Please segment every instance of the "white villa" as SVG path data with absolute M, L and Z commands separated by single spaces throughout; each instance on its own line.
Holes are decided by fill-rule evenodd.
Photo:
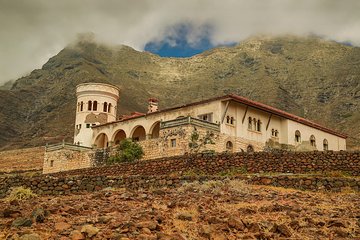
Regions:
M 98 83 L 85 83 L 77 86 L 77 108 L 75 124 L 74 144 L 89 147 L 104 148 L 118 144 L 122 139 L 129 138 L 139 141 L 145 152 L 144 159 L 158 158 L 184 154 L 191 151 L 189 143 L 194 132 L 198 133 L 200 138 L 210 134 L 214 140 L 214 144 L 207 144 L 200 150 L 213 150 L 217 152 L 228 151 L 234 152 L 243 151 L 261 151 L 267 148 L 287 149 L 296 151 L 327 150 L 346 150 L 346 135 L 340 133 L 305 119 L 267 105 L 235 95 L 226 95 L 167 109 L 158 110 L 158 99 L 149 99 L 148 112 L 144 113 L 135 112 L 128 116 L 116 117 L 117 105 L 119 98 L 119 89 L 113 85 Z

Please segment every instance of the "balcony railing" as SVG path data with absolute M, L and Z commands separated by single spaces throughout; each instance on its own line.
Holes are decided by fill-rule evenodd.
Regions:
M 181 117 L 183 118 L 179 118 L 172 120 L 160 122 L 160 128 L 162 129 L 180 126 L 185 125 L 189 125 L 189 124 L 197 126 L 206 128 L 212 130 L 216 131 L 220 131 L 220 125 L 215 123 L 211 123 L 206 121 L 191 117 Z
M 45 147 L 46 152 L 59 150 L 64 148 L 77 151 L 81 151 L 93 149 L 90 147 L 88 147 L 76 145 L 70 143 L 63 142 L 59 143 L 48 145 L 48 143 Z

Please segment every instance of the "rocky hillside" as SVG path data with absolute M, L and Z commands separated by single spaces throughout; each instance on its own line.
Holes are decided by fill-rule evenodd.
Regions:
M 43 137 L 54 137 L 65 136 L 71 140 L 75 115 L 75 88 L 77 84 L 87 82 L 109 82 L 122 88 L 119 112 L 124 113 L 131 111 L 145 111 L 147 98 L 156 97 L 160 99 L 160 107 L 163 108 L 230 93 L 238 94 L 279 108 L 315 121 L 350 135 L 349 146 L 360 145 L 360 48 L 347 46 L 317 38 L 303 38 L 287 36 L 273 38 L 267 37 L 251 38 L 233 47 L 217 48 L 189 58 L 163 58 L 147 52 L 139 52 L 127 46 L 108 46 L 89 41 L 80 41 L 67 47 L 53 57 L 40 69 L 34 70 L 31 74 L 16 81 L 10 90 L 0 90 L 0 149 L 39 145 L 46 143 Z
M 252 186 L 237 180 L 231 180 L 226 182 L 218 181 L 184 183 L 180 188 L 158 188 L 134 190 L 122 188 L 118 189 L 108 188 L 94 193 L 38 197 L 24 201 L 7 201 L 0 198 L 0 239 L 71 239 L 75 240 L 90 239 L 149 240 L 153 239 L 166 240 L 189 240 L 196 239 L 201 240 L 212 239 L 216 240 L 257 239 L 360 239 L 360 209 L 359 194 L 352 192 L 331 193 L 325 192 L 310 192 L 263 186 Z

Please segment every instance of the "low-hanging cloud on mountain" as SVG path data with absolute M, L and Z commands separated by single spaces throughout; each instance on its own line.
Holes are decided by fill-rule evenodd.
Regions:
M 76 39 L 77 33 L 93 32 L 99 41 L 114 44 L 126 44 L 141 51 L 149 41 L 153 43 L 171 40 L 171 36 L 178 34 L 172 27 L 181 24 L 187 24 L 192 27 L 186 36 L 187 43 L 197 45 L 203 38 L 203 33 L 207 34 L 208 41 L 213 45 L 225 44 L 240 41 L 254 34 L 295 34 L 299 35 L 316 34 L 336 41 L 350 43 L 360 47 L 360 0 L 304 0 L 300 1 L 296 0 L 184 0 L 179 1 L 159 0 L 144 0 L 140 1 L 128 0 L 65 0 L 59 1 L 37 0 L 0 0 L 0 84 L 8 80 L 17 78 L 35 68 L 39 68 L 47 59 L 55 54 L 68 44 Z M 212 31 L 202 31 L 210 27 Z M 169 45 L 177 42 L 168 42 Z

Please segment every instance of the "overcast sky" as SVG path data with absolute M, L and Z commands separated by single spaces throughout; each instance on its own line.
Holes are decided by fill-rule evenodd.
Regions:
M 360 47 L 360 0 L 231 0 L 104 0 L 0 0 L 0 84 L 8 80 L 15 79 L 28 73 L 35 68 L 39 68 L 52 56 L 56 54 L 69 43 L 75 40 L 78 33 L 91 32 L 95 33 L 98 40 L 109 43 L 128 45 L 138 50 L 143 50 L 146 44 L 150 42 L 161 42 L 165 39 L 172 39 L 168 37 L 177 34 L 172 27 L 181 24 L 191 25 L 190 32 L 186 35 L 187 44 L 192 45 L 201 44 L 204 33 L 212 45 L 225 44 L 240 41 L 254 34 L 282 34 L 286 33 L 304 35 L 311 33 L 316 34 L 341 42 L 349 42 Z

